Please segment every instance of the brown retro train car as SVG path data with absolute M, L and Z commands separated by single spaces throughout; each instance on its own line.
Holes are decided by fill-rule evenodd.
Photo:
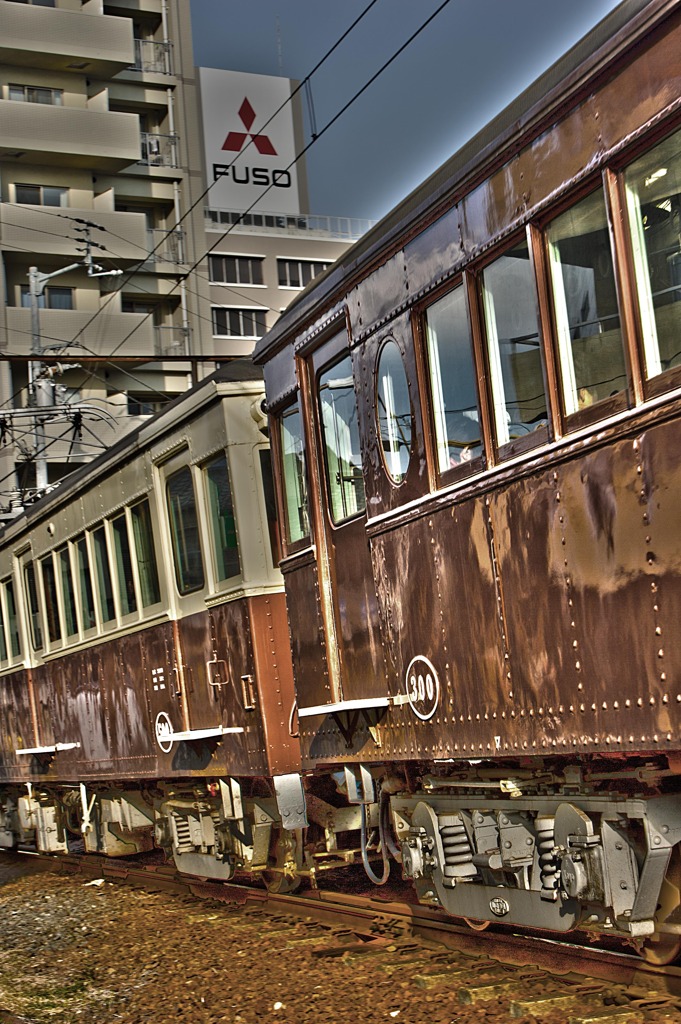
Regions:
M 625 937 L 657 961 L 674 957 L 681 947 L 681 10 L 679 0 L 628 0 L 302 294 L 256 348 L 256 361 L 264 365 L 284 544 L 283 570 L 288 604 L 304 770 L 338 770 L 350 801 L 361 807 L 389 801 L 403 866 L 423 901 L 465 918 L 565 931 L 576 926 Z M 392 845 L 382 816 L 384 852 Z
M 299 745 L 288 725 L 294 698 L 288 629 L 278 555 L 262 376 L 250 363 L 231 363 L 92 463 L 84 467 L 7 527 L 0 539 L 0 848 L 30 843 L 42 851 L 59 853 L 83 842 L 87 851 L 118 857 L 162 846 L 182 872 L 228 880 L 236 870 L 262 874 L 273 887 L 291 886 L 303 866 L 298 836 L 306 820 L 301 786 Z M 333 835 L 333 814 L 321 800 L 318 807 Z

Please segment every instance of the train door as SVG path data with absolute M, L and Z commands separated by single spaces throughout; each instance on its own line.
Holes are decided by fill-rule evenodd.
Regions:
M 320 582 L 326 593 L 325 626 L 327 649 L 337 702 L 362 701 L 373 698 L 385 698 L 387 691 L 386 675 L 378 627 L 378 612 L 366 526 L 366 502 L 360 450 L 357 406 L 353 378 L 352 360 L 345 331 L 329 339 L 312 354 L 307 365 L 310 402 L 309 414 L 312 425 L 318 471 L 315 479 L 318 550 Z

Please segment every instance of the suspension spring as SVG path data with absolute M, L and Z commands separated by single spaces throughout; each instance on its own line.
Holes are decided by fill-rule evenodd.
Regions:
M 560 880 L 559 866 L 554 851 L 555 846 L 554 819 L 546 817 L 542 818 L 538 817 L 535 822 L 537 837 L 537 844 L 542 888 L 541 893 L 542 898 L 554 900 L 556 898 Z
M 445 819 L 439 818 L 439 828 L 444 854 L 444 862 L 443 872 L 445 876 L 453 877 L 460 873 L 458 869 L 462 865 L 471 863 L 473 855 L 466 829 L 460 817 L 449 816 Z

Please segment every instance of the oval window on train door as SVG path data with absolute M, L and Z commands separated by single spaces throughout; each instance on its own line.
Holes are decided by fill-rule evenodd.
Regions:
M 376 388 L 376 413 L 379 443 L 386 472 L 394 483 L 399 484 L 405 479 L 411 456 L 413 417 L 407 379 L 402 354 L 396 342 L 389 338 L 380 349 L 377 365 Z

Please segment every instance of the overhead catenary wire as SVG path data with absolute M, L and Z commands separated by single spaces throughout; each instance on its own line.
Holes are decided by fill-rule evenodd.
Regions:
M 327 122 L 293 158 L 284 170 L 290 170 L 363 94 L 377 79 L 431 23 L 452 0 L 443 0 L 438 6 L 406 40 Z M 212 251 L 223 242 L 274 186 L 270 182 L 250 206 L 237 216 L 237 220 L 225 230 L 177 280 L 166 294 L 172 294 L 189 275 L 194 272 Z M 312 76 L 332 54 L 354 28 L 379 0 L 370 0 L 370 2 L 284 102 L 258 130 L 262 132 L 282 110 L 306 84 Z M 78 345 L 90 352 L 78 339 L 98 317 L 102 315 L 109 303 L 125 286 L 138 271 L 134 269 L 120 283 L 118 288 L 112 291 L 105 302 L 79 330 L 71 341 L 56 339 L 65 350 L 72 345 Z M 152 313 L 148 313 L 106 356 L 102 356 L 102 362 L 114 362 L 115 355 Z M 176 229 L 205 197 L 216 182 L 211 182 L 177 222 Z M 147 258 L 155 254 L 162 245 L 162 240 L 149 253 Z M 83 387 L 94 377 L 90 370 Z M 243 149 L 251 145 L 253 141 L 250 137 Z

